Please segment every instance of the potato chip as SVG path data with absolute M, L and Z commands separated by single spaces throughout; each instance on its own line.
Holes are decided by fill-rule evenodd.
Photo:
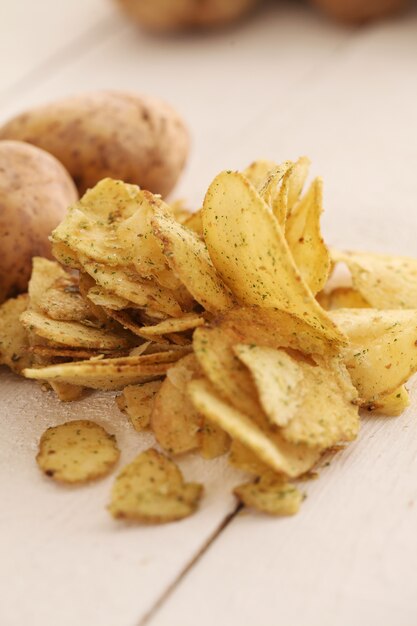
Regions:
M 307 157 L 303 156 L 296 161 L 291 169 L 289 179 L 289 185 L 287 201 L 288 211 L 288 218 L 291 214 L 293 209 L 300 197 L 309 171 L 310 161 Z
M 410 400 L 409 395 L 405 387 L 401 386 L 388 395 L 381 396 L 378 401 L 369 403 L 363 405 L 363 408 L 374 414 L 389 416 L 399 416 L 410 404 Z
M 191 399 L 198 411 L 206 418 L 214 422 L 229 434 L 231 438 L 237 440 L 252 451 L 261 461 L 276 472 L 292 477 L 298 476 L 309 470 L 319 458 L 320 454 L 317 450 L 291 444 L 282 439 L 278 433 L 263 430 L 246 415 L 229 405 L 217 395 L 208 381 L 200 379 L 190 382 L 188 388 Z
M 187 388 L 189 381 L 196 375 L 200 373 L 199 367 L 194 355 L 190 354 L 177 361 L 167 372 L 167 377 L 163 382 L 155 398 L 151 418 L 151 427 L 159 444 L 167 451 L 173 454 L 181 454 L 197 448 L 199 444 L 199 438 L 198 434 L 203 420 L 188 397 Z
M 159 210 L 154 216 L 152 222 L 155 234 L 163 244 L 164 253 L 170 265 L 195 300 L 207 310 L 214 313 L 226 309 L 233 305 L 233 299 L 229 291 L 217 273 L 210 259 L 205 245 L 194 232 L 177 223 L 171 216 Z
M 23 313 L 20 318 L 22 323 L 25 328 L 32 331 L 55 346 L 64 346 L 97 350 L 116 351 L 133 345 L 133 339 L 123 332 L 117 333 L 104 329 L 88 327 L 78 322 L 73 322 L 53 320 L 49 318 L 44 314 L 28 310 Z
M 321 306 L 327 310 L 330 310 L 342 308 L 370 308 L 370 305 L 360 293 L 351 287 L 339 287 L 327 292 L 321 292 L 316 296 Z
M 56 320 L 85 322 L 94 319 L 92 308 L 89 305 L 82 297 L 79 291 L 77 281 L 75 277 L 66 276 L 68 277 L 58 279 L 45 291 L 39 306 L 40 310 L 51 318 Z
M 141 432 L 149 426 L 155 397 L 161 386 L 161 381 L 155 381 L 139 385 L 130 385 L 124 388 L 122 394 L 115 399 L 121 411 L 126 413 L 136 431 Z
M 228 459 L 230 464 L 234 467 L 242 471 L 258 476 L 262 475 L 270 471 L 269 467 L 265 463 L 261 462 L 251 449 L 248 448 L 236 439 L 231 442 L 230 451 Z
M 309 363 L 300 359 L 295 359 L 284 351 L 252 345 L 239 344 L 233 349 L 241 361 L 247 366 L 253 377 L 262 406 L 271 423 L 282 427 L 281 434 L 287 441 L 325 448 L 343 441 L 353 440 L 357 435 L 359 428 L 358 407 L 354 404 L 357 400 L 357 392 L 351 383 L 346 370 L 338 359 L 326 359 L 316 356 L 315 362 Z
M 132 307 L 132 303 L 128 300 L 117 295 L 103 288 L 96 285 L 88 290 L 85 297 L 95 305 L 99 307 L 107 308 L 118 311 L 127 308 Z
M 242 171 L 243 176 L 258 190 L 263 187 L 268 176 L 271 171 L 278 167 L 278 164 L 272 161 L 268 160 L 261 160 L 263 159 L 252 162 L 246 169 Z
M 369 306 L 378 309 L 417 309 L 417 259 L 407 257 L 355 252 L 341 252 L 332 250 L 332 258 L 335 263 L 342 262 L 347 265 L 351 273 L 354 287 L 369 304 Z
M 27 294 L 23 294 L 14 299 L 10 299 L 0 305 L 0 365 L 6 365 L 14 372 L 19 374 L 23 369 L 31 365 L 32 357 L 29 351 L 29 342 L 26 330 L 20 321 L 20 316 L 26 309 L 28 305 L 28 298 Z
M 52 389 L 56 394 L 60 401 L 65 402 L 69 402 L 74 401 L 79 399 L 83 396 L 84 392 L 84 388 L 79 386 L 65 383 L 51 382 L 50 384 Z
M 205 459 L 212 459 L 223 455 L 228 452 L 231 442 L 229 435 L 215 423 L 207 419 L 203 419 L 202 424 L 198 432 L 198 445 L 201 456 Z
M 103 427 L 93 421 L 85 420 L 74 420 L 57 426 L 48 428 L 41 437 L 39 445 L 39 451 L 36 460 L 41 470 L 48 476 L 59 482 L 70 483 L 82 483 L 99 478 L 108 474 L 118 461 L 120 454 L 114 435 L 110 435 Z
M 320 225 L 320 219 L 322 211 L 322 179 L 316 178 L 311 185 L 308 191 L 294 207 L 287 219 L 285 235 L 294 260 L 303 278 L 314 294 L 320 291 L 326 283 L 330 269 L 330 254 L 321 234 Z
M 264 202 L 243 176 L 235 172 L 223 172 L 211 184 L 205 198 L 203 212 L 203 220 L 205 239 L 212 261 L 221 277 L 242 303 L 259 305 L 265 308 L 277 308 L 292 314 L 308 323 L 325 338 L 333 342 L 344 343 L 345 339 L 316 300 L 301 276 L 294 262 L 280 226 Z
M 58 279 L 67 279 L 70 275 L 56 262 L 40 257 L 33 257 L 32 262 L 32 271 L 30 280 L 28 286 L 28 293 L 30 300 L 30 308 L 36 311 L 40 311 L 43 304 L 45 293 Z
M 285 162 L 271 170 L 267 175 L 262 185 L 258 188 L 259 194 L 270 208 L 280 224 L 284 226 L 287 216 L 287 201 L 289 189 L 289 180 L 291 175 L 291 171 L 294 165 L 290 160 Z
M 59 241 L 54 242 L 50 238 L 52 245 L 52 253 L 56 260 L 61 264 L 66 267 L 74 269 L 82 270 L 82 266 L 79 260 L 77 252 L 71 248 L 63 242 Z
M 287 515 L 293 515 L 297 513 L 303 498 L 302 493 L 293 485 L 278 478 L 269 476 L 262 476 L 259 481 L 244 484 L 240 485 L 234 489 L 234 493 L 244 505 L 261 512 L 276 516 Z
M 91 359 L 87 361 L 82 361 L 58 364 L 36 369 L 27 369 L 23 371 L 24 376 L 31 379 L 72 384 L 95 389 L 110 390 L 122 389 L 131 384 L 138 384 L 155 380 L 163 376 L 172 363 L 171 359 L 175 357 L 170 353 L 164 353 L 164 358 L 155 359 L 155 355 L 138 356 L 107 359 Z
M 330 312 L 332 318 L 348 337 L 350 342 L 348 347 L 344 349 L 342 355 L 354 385 L 358 390 L 361 401 L 365 406 L 380 401 L 406 382 L 411 375 L 417 371 L 417 310 L 389 310 L 363 309 L 340 309 Z
M 174 292 L 162 287 L 152 280 L 141 279 L 137 276 L 129 275 L 125 270 L 118 267 L 110 267 L 87 261 L 83 257 L 83 268 L 93 278 L 99 286 L 121 298 L 139 307 L 152 307 L 169 315 L 176 316 L 180 316 L 182 311 L 180 306 L 175 298 Z
M 162 335 L 180 332 L 196 328 L 204 324 L 204 319 L 201 315 L 194 313 L 190 313 L 177 318 L 171 318 L 163 321 L 151 326 L 143 326 L 141 329 L 141 334 L 145 337 L 160 336 Z
M 193 214 L 191 210 L 187 208 L 185 199 L 179 199 L 169 203 L 169 208 L 173 216 L 180 224 L 184 224 Z
M 133 520 L 148 523 L 164 523 L 182 519 L 190 515 L 196 510 L 203 491 L 202 485 L 195 483 L 186 483 L 178 467 L 165 456 L 153 449 L 149 449 L 141 454 L 125 467 L 117 477 L 113 486 L 109 512 L 117 519 Z

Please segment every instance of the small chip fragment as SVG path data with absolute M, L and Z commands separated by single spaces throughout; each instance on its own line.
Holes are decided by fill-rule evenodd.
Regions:
M 136 431 L 141 432 L 149 426 L 155 395 L 159 390 L 161 385 L 161 381 L 154 381 L 140 385 L 130 385 L 124 388 L 123 393 L 115 399 L 121 411 L 126 413 Z
M 110 472 L 119 459 L 120 451 L 117 445 L 115 436 L 110 434 L 101 425 L 89 420 L 74 420 L 57 426 L 48 428 L 42 435 L 39 445 L 39 452 L 36 458 L 39 467 L 47 475 L 57 481 L 70 484 L 83 483 L 105 476 Z
M 186 483 L 177 465 L 165 456 L 154 449 L 149 449 L 138 456 L 122 470 L 117 477 L 113 486 L 109 512 L 117 519 L 133 520 L 148 523 L 165 523 L 182 519 L 190 515 L 196 510 L 203 491 L 202 485 L 195 483 Z
M 274 516 L 293 515 L 297 513 L 303 498 L 302 494 L 293 484 L 289 483 L 275 475 L 266 474 L 260 478 L 258 482 L 247 483 L 240 485 L 234 489 L 234 493 L 243 504 L 254 509 Z

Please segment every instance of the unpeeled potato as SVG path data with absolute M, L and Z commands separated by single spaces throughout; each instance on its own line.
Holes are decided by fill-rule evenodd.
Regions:
M 53 154 L 67 169 L 74 179 L 80 194 L 103 178 L 109 177 L 136 184 L 155 193 L 166 195 L 174 186 L 183 168 L 188 153 L 189 139 L 185 125 L 173 108 L 157 99 L 123 92 L 97 92 L 72 97 L 33 109 L 14 118 L 0 128 L 0 139 L 15 139 L 31 143 Z
M 333 17 L 344 22 L 357 23 L 361 23 L 385 17 L 400 11 L 409 4 L 409 0 L 311 0 L 313 4 L 317 6 Z
M 69 175 L 61 164 L 51 155 L 40 149 L 26 143 L 15 141 L 0 141 L 0 303 L 6 299 L 26 290 L 31 271 L 33 256 L 49 257 L 51 250 L 48 236 L 63 218 L 69 205 L 77 200 L 77 191 Z
M 135 21 L 143 27 L 155 31 L 173 31 L 191 28 L 212 27 L 232 22 L 242 16 L 257 4 L 258 0 L 116 0 L 122 9 Z

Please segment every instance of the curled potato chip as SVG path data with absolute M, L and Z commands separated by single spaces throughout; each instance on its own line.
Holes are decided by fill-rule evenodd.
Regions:
M 133 520 L 148 523 L 164 523 L 182 519 L 190 515 L 196 510 L 203 491 L 202 485 L 195 483 L 186 483 L 178 467 L 169 459 L 155 450 L 151 449 L 142 453 L 126 466 L 116 478 L 112 491 L 111 502 L 108 508 L 111 514 L 117 519 Z
M 114 435 L 110 435 L 103 427 L 93 421 L 85 420 L 74 420 L 58 426 L 48 428 L 41 437 L 39 445 L 39 452 L 36 458 L 38 465 L 43 472 L 57 481 L 67 483 L 83 483 L 107 475 L 118 461 L 120 454 Z
M 332 258 L 335 263 L 342 262 L 347 265 L 351 273 L 354 287 L 369 304 L 369 306 L 378 309 L 417 309 L 417 259 L 407 257 L 355 252 L 341 252 L 332 250 Z
M 67 277 L 65 278 L 57 279 L 45 292 L 39 308 L 49 317 L 56 320 L 84 322 L 94 318 L 91 307 L 82 297 L 78 288 L 77 281 L 73 278 Z
M 104 329 L 89 327 L 75 321 L 59 321 L 48 318 L 45 314 L 34 311 L 28 310 L 21 314 L 21 321 L 24 327 L 50 342 L 51 345 L 98 350 L 115 351 L 123 349 L 133 345 L 133 339 L 121 331 L 117 333 Z
M 99 286 L 121 298 L 139 307 L 152 307 L 169 315 L 176 316 L 180 316 L 182 312 L 181 308 L 174 296 L 174 292 L 158 285 L 155 281 L 142 279 L 139 277 L 130 275 L 124 270 L 119 267 L 112 268 L 106 265 L 91 262 L 83 260 L 83 268 L 96 282 Z
M 141 432 L 149 426 L 155 397 L 161 386 L 161 381 L 155 381 L 139 385 L 130 385 L 124 388 L 122 394 L 115 399 L 121 411 L 126 413 L 136 431 Z
M 384 397 L 389 395 L 406 382 L 411 375 L 417 371 L 417 310 L 381 310 L 365 309 L 339 309 L 329 313 L 335 322 L 349 338 L 349 345 L 343 351 L 342 355 L 354 385 L 358 390 L 361 401 L 365 406 L 382 401 Z
M 33 310 L 38 311 L 42 310 L 42 308 L 45 292 L 59 279 L 65 279 L 69 277 L 69 275 L 57 262 L 41 257 L 33 257 L 32 262 L 32 271 L 30 280 L 28 286 L 28 292 L 30 300 L 30 308 Z
M 271 209 L 280 224 L 284 225 L 287 217 L 287 203 L 289 187 L 289 181 L 292 169 L 294 165 L 290 160 L 285 162 L 271 170 L 267 175 L 264 182 L 258 189 L 260 195 Z
M 196 328 L 204 324 L 204 318 L 200 315 L 196 313 L 190 313 L 177 318 L 171 318 L 163 321 L 151 326 L 143 326 L 141 330 L 142 337 L 151 337 L 155 335 L 162 335 L 180 332 Z
M 284 515 L 293 515 L 297 513 L 303 498 L 302 493 L 292 484 L 273 476 L 266 475 L 261 477 L 259 481 L 240 485 L 234 489 L 234 493 L 243 504 L 254 509 L 268 514 L 277 516 Z
M 253 162 L 246 168 L 242 172 L 243 176 L 258 190 L 263 187 L 268 176 L 271 171 L 278 167 L 278 164 L 270 160 L 261 159 Z
M 201 238 L 203 237 L 203 229 L 201 209 L 190 215 L 183 223 L 186 228 L 194 232 Z
M 314 294 L 320 291 L 326 283 L 330 269 L 330 254 L 321 234 L 320 225 L 320 219 L 322 211 L 322 179 L 316 178 L 311 185 L 308 191 L 294 207 L 287 219 L 286 224 L 285 236 L 295 262 L 306 283 Z
M 346 370 L 338 359 L 325 359 L 317 356 L 313 362 L 309 363 L 301 359 L 296 359 L 284 351 L 253 345 L 239 344 L 233 348 L 238 357 L 248 368 L 252 375 L 259 394 L 259 399 L 271 423 L 284 427 L 280 431 L 285 439 L 294 443 L 300 443 L 317 447 L 327 448 L 340 442 L 353 440 L 357 436 L 359 428 L 358 407 L 354 404 L 357 400 L 357 392 L 351 383 Z
M 263 200 L 243 176 L 236 172 L 222 172 L 211 184 L 204 200 L 203 214 L 204 236 L 213 263 L 221 277 L 242 303 L 258 305 L 265 308 L 277 308 L 298 317 L 311 326 L 325 339 L 341 344 L 345 343 L 345 338 L 318 303 L 302 278 L 295 264 L 281 228 Z
M 374 414 L 390 416 L 399 416 L 410 404 L 410 400 L 409 395 L 405 387 L 403 385 L 396 389 L 391 393 L 381 397 L 377 402 L 371 402 L 363 405 L 363 408 Z
M 197 410 L 206 418 L 217 424 L 229 434 L 231 438 L 237 440 L 252 451 L 261 461 L 276 472 L 292 477 L 298 476 L 309 470 L 319 458 L 320 454 L 317 450 L 291 444 L 282 439 L 279 434 L 263 429 L 242 412 L 229 405 L 217 395 L 208 381 L 202 379 L 193 381 L 189 385 L 189 394 Z
M 154 400 L 151 418 L 151 427 L 159 444 L 166 450 L 173 454 L 181 454 L 199 447 L 199 431 L 203 420 L 188 397 L 187 388 L 189 381 L 200 372 L 199 367 L 194 355 L 190 354 L 177 361 L 167 372 L 167 377 L 163 382 Z
M 233 297 L 219 276 L 211 261 L 204 243 L 200 239 L 194 232 L 179 224 L 168 214 L 159 210 L 152 219 L 155 234 L 162 243 L 165 255 L 171 267 L 176 273 L 195 300 L 211 312 L 221 311 L 233 305 Z
M 117 295 L 99 286 L 95 285 L 96 286 L 89 288 L 86 294 L 86 298 L 90 301 L 95 305 L 101 307 L 108 308 L 116 311 L 131 307 L 132 303 L 128 300 Z
M 155 360 L 155 354 L 151 355 L 124 357 L 109 359 L 91 359 L 87 361 L 82 361 L 58 364 L 46 367 L 27 369 L 23 371 L 24 376 L 31 379 L 72 384 L 95 389 L 110 390 L 122 389 L 131 384 L 138 384 L 155 380 L 163 376 L 172 363 L 172 359 L 177 359 L 179 355 L 166 352 Z
M 20 315 L 25 312 L 29 302 L 27 294 L 23 294 L 14 299 L 10 299 L 0 305 L 0 365 L 3 364 L 9 367 L 14 372 L 19 373 L 25 368 L 30 366 L 32 361 L 32 357 L 29 351 L 29 342 L 26 330 L 20 321 Z

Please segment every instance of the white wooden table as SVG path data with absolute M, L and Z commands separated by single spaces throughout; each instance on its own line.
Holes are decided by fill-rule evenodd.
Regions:
M 242 478 L 221 459 L 208 463 L 191 456 L 180 461 L 187 478 L 204 481 L 207 493 L 199 513 L 184 522 L 160 527 L 123 526 L 112 521 L 105 509 L 112 478 L 78 489 L 60 488 L 41 476 L 33 460 L 39 435 L 47 426 L 76 417 L 93 417 L 116 434 L 123 451 L 122 464 L 150 445 L 152 436 L 135 434 L 107 394 L 96 394 L 71 405 L 59 404 L 51 394 L 42 393 L 37 385 L 0 370 L 0 591 L 0 622 L 1 626 L 170 626 L 273 626 L 416 626 L 417 615 L 417 384 L 410 383 L 413 405 L 399 418 L 365 418 L 359 440 L 321 472 L 320 480 L 304 484 L 308 497 L 298 517 L 276 520 L 237 512 L 229 489 Z M 153 38 L 138 31 L 107 0 L 20 0 L 2 0 L 0 7 L 0 120 L 22 109 L 70 93 L 98 88 L 127 88 L 162 96 L 182 111 L 192 130 L 194 147 L 189 166 L 176 192 L 197 208 L 212 177 L 223 168 L 240 168 L 258 156 L 281 160 L 307 154 L 313 159 L 313 172 L 324 176 L 326 213 L 324 223 L 326 237 L 333 245 L 417 255 L 417 10 L 396 20 L 362 29 L 346 29 L 333 25 L 299 3 L 275 3 L 236 28 L 201 36 Z

